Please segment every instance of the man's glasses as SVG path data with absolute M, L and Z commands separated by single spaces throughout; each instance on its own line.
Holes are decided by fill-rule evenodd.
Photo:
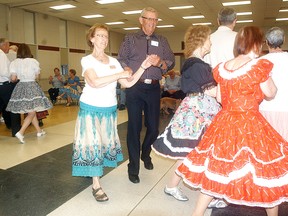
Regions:
M 141 15 L 142 18 L 148 20 L 148 21 L 157 22 L 158 20 L 158 18 L 150 18 L 142 16 Z

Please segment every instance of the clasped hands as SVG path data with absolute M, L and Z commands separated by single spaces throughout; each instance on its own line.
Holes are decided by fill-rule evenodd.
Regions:
M 161 61 L 160 57 L 154 54 L 150 54 L 152 55 L 147 55 L 145 60 L 142 63 L 139 69 L 138 70 L 142 68 L 142 69 L 146 69 L 153 65 L 154 66 L 160 65 L 159 64 L 160 60 Z M 123 73 L 122 71 L 123 75 L 122 78 L 126 78 L 129 82 L 130 81 L 134 78 L 132 76 L 133 72 L 131 68 L 127 67 L 125 67 Z

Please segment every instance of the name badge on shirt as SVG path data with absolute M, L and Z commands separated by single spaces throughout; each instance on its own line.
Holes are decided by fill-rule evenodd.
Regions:
M 116 66 L 114 65 L 110 65 L 110 69 L 116 69 Z
M 158 41 L 153 41 L 152 39 L 151 44 L 153 46 L 154 46 L 158 47 L 159 43 Z

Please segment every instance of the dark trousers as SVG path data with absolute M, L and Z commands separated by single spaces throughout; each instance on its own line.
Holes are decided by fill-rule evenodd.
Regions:
M 54 102 L 56 101 L 57 97 L 59 94 L 59 88 L 50 88 L 48 91 L 51 101 Z
M 177 91 L 172 94 L 171 95 L 168 91 L 164 91 L 162 94 L 162 97 L 168 97 L 177 99 L 181 99 L 183 100 L 186 96 L 186 94 L 181 90 L 179 90 Z
M 9 112 L 6 111 L 6 108 L 11 97 L 11 95 L 13 91 L 16 84 L 17 83 L 6 83 L 8 84 L 0 85 L 0 109 L 5 122 L 6 127 L 12 130 L 12 136 L 16 136 L 14 135 L 20 130 L 21 126 L 21 118 L 20 114 L 16 114 Z
M 140 148 L 141 150 L 141 161 L 151 161 L 150 153 L 151 151 L 151 146 L 157 138 L 159 131 L 160 102 L 160 84 L 146 84 L 138 82 L 133 87 L 126 89 L 126 101 L 128 113 L 127 145 L 128 149 L 129 158 L 128 171 L 129 174 L 138 175 L 140 166 Z M 142 128 L 142 111 L 144 111 L 144 124 L 146 128 L 146 132 L 143 143 L 141 149 L 140 139 L 140 135 Z

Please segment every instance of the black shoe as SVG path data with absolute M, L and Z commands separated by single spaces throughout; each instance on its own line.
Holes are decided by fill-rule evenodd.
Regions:
M 39 120 L 39 126 L 42 127 L 44 125 L 42 120 Z
M 120 110 L 125 110 L 125 105 L 124 104 L 120 104 L 119 109 Z
M 151 161 L 148 161 L 144 162 L 144 167 L 148 170 L 153 170 L 154 167 L 152 162 Z
M 133 183 L 139 183 L 140 181 L 139 176 L 137 175 L 129 174 L 128 177 L 129 175 L 129 180 Z

